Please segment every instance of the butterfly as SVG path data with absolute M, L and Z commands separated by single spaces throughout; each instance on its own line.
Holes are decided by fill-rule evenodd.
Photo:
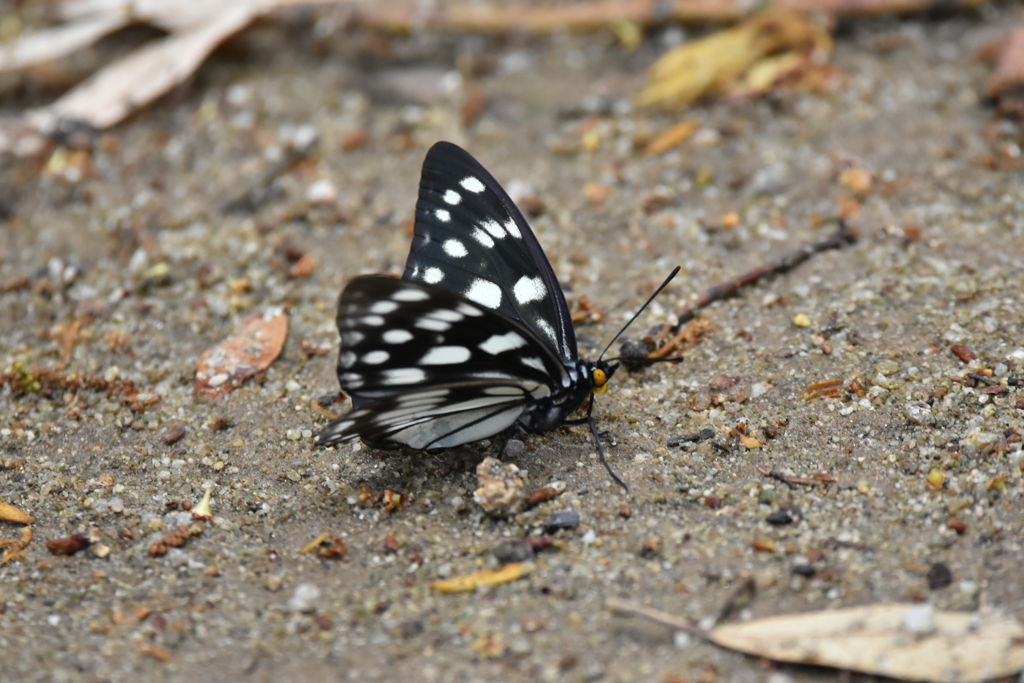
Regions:
M 317 445 L 326 446 L 359 440 L 377 449 L 409 448 L 424 450 L 448 448 L 489 438 L 516 424 L 535 434 L 571 424 L 589 424 L 602 462 L 616 482 L 626 487 L 607 464 L 590 408 L 583 419 L 568 420 L 594 394 L 602 391 L 619 366 L 618 359 L 581 361 L 569 308 L 552 267 L 524 216 L 490 173 L 464 149 L 447 142 L 438 142 L 428 151 L 423 164 L 411 249 L 401 278 L 378 275 L 354 277 L 343 290 L 337 307 L 337 323 L 342 342 L 336 370 L 341 388 L 352 400 L 352 410 L 329 423 L 317 437 Z

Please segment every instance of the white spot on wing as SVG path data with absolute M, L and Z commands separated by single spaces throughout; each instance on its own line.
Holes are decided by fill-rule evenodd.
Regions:
M 465 246 L 460 240 L 454 239 L 448 239 L 441 245 L 448 256 L 455 258 L 461 258 L 468 255 L 468 251 Z
M 493 248 L 495 243 L 491 237 L 483 230 L 479 228 L 474 228 L 470 235 L 479 243 L 485 247 L 489 248 Z
M 390 355 L 387 351 L 381 350 L 374 350 L 364 355 L 361 359 L 363 363 L 371 365 L 379 365 L 389 360 Z
M 429 294 L 419 289 L 409 288 L 395 291 L 390 297 L 393 301 L 404 302 L 416 302 L 425 300 L 429 298 Z
M 374 303 L 369 307 L 369 312 L 375 314 L 384 315 L 392 312 L 398 308 L 398 302 L 383 300 Z
M 367 315 L 362 318 L 360 322 L 364 325 L 369 326 L 380 326 L 384 324 L 384 318 L 378 315 Z
M 516 299 L 519 304 L 525 304 L 544 299 L 547 295 L 547 290 L 540 276 L 531 278 L 527 276 L 523 276 L 514 285 L 513 292 Z
M 488 387 L 484 389 L 484 393 L 489 395 L 504 396 L 516 396 L 521 395 L 524 393 L 522 388 L 515 386 L 495 386 L 493 387 Z
M 414 384 L 423 381 L 426 375 L 422 369 L 416 368 L 400 368 L 387 370 L 383 373 L 382 382 L 388 385 L 393 385 Z
M 488 220 L 481 223 L 480 227 L 487 231 L 492 236 L 497 239 L 503 239 L 506 235 L 504 229 L 496 222 L 492 220 Z
M 438 346 L 431 349 L 419 360 L 420 365 L 448 365 L 462 363 L 466 361 L 470 358 L 471 353 L 465 346 Z
M 436 402 L 435 399 L 442 398 L 448 395 L 449 389 L 438 389 L 422 392 L 401 394 L 396 397 L 397 402 L 402 405 L 418 403 L 427 403 L 431 404 Z
M 443 280 L 444 274 L 440 268 L 434 267 L 428 267 L 425 271 L 423 278 L 423 280 L 429 284 L 435 284 Z
M 343 373 L 339 378 L 342 389 L 353 389 L 361 387 L 363 383 L 363 378 L 361 374 L 349 372 L 350 373 Z
M 449 322 L 460 322 L 465 316 L 456 310 L 446 309 L 437 309 L 429 313 L 428 316 L 434 319 Z
M 346 331 L 342 336 L 344 346 L 354 346 L 358 345 L 365 340 L 365 335 L 357 331 Z
M 493 355 L 495 355 L 527 345 L 526 340 L 515 331 L 511 331 L 504 334 L 499 334 L 493 335 L 478 346 L 481 350 Z
M 401 329 L 392 329 L 384 332 L 382 336 L 383 341 L 390 344 L 401 344 L 409 341 L 414 338 L 414 335 L 407 330 Z
M 335 443 L 337 439 L 345 438 L 340 435 L 346 430 L 353 426 L 355 422 L 354 420 L 345 420 L 329 424 L 317 439 L 317 443 L 322 443 L 326 440 Z
M 451 217 L 450 213 L 444 209 L 438 209 L 434 212 L 436 218 L 441 221 L 446 223 L 451 221 Z
M 551 343 L 558 349 L 558 340 L 554 330 L 548 322 L 541 318 L 537 318 L 532 322 L 553 342 Z
M 457 311 L 465 316 L 472 317 L 479 317 L 483 315 L 483 313 L 477 309 L 464 303 L 460 303 L 457 307 Z
M 352 351 L 347 351 L 340 354 L 338 362 L 339 366 L 346 369 L 351 367 L 355 362 L 357 357 Z
M 447 331 L 451 326 L 451 324 L 447 322 L 424 317 L 418 320 L 415 324 L 417 328 L 430 331 L 443 332 Z
M 522 363 L 527 366 L 537 370 L 541 372 L 546 372 L 546 369 L 541 359 L 537 357 L 525 357 L 521 359 Z
M 520 231 L 514 219 L 510 217 L 504 224 L 505 230 L 515 238 L 521 238 L 522 236 Z
M 496 309 L 501 305 L 502 296 L 500 287 L 494 283 L 477 277 L 471 284 L 464 293 L 465 297 L 487 308 Z
M 465 189 L 471 192 L 479 194 L 484 191 L 485 187 L 483 183 L 474 176 L 468 176 L 460 181 L 460 185 Z
M 454 190 L 450 189 L 445 192 L 443 196 L 443 200 L 450 205 L 458 205 L 461 201 L 462 198 L 460 194 Z

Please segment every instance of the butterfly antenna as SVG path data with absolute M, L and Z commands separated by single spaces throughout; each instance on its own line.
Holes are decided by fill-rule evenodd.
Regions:
M 622 328 L 611 340 L 598 358 L 599 362 L 617 340 L 632 324 L 648 306 L 661 292 L 677 274 L 681 270 L 681 266 L 676 266 L 666 279 Z M 618 479 L 612 474 L 613 478 Z

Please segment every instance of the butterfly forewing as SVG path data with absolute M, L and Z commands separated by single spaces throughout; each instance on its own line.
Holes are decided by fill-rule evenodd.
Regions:
M 440 448 L 469 442 L 490 436 L 513 424 L 531 402 L 541 401 L 572 382 L 561 359 L 526 326 L 452 292 L 422 283 L 381 276 L 365 276 L 351 280 L 338 303 L 338 324 L 343 342 L 337 366 L 341 387 L 353 400 L 354 410 L 330 424 L 317 440 L 323 445 L 361 438 L 384 445 L 403 444 L 418 448 Z
M 440 142 L 432 147 L 425 158 L 416 211 L 415 232 L 403 279 L 426 283 L 456 294 L 526 326 L 566 363 L 574 364 L 578 355 L 575 336 L 567 304 L 552 268 L 525 218 L 494 178 L 467 152 L 450 143 Z

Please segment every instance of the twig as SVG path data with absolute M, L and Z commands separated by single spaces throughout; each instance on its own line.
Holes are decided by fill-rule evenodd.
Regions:
M 655 622 L 686 633 L 691 636 L 706 642 L 712 642 L 707 632 L 687 621 L 665 612 L 652 608 L 642 606 L 619 598 L 610 597 L 605 600 L 605 606 L 612 611 L 630 615 L 643 617 Z
M 422 28 L 440 30 L 487 33 L 500 33 L 516 30 L 534 33 L 548 33 L 559 30 L 601 30 L 624 20 L 647 27 L 671 23 L 703 24 L 737 22 L 760 8 L 760 4 L 740 0 L 598 0 L 591 2 L 546 6 L 495 6 L 475 3 L 439 4 L 434 12 L 423 13 L 420 4 L 398 8 L 383 5 L 355 9 L 353 20 L 355 24 L 388 31 L 407 33 Z M 980 4 L 978 0 L 813 0 L 776 0 L 771 4 L 774 8 L 805 13 L 822 13 L 845 17 L 912 14 L 940 8 L 971 8 Z
M 771 263 L 766 264 L 734 279 L 710 288 L 700 295 L 694 303 L 678 310 L 676 314 L 678 321 L 670 330 L 672 334 L 676 334 L 680 327 L 694 318 L 699 310 L 734 293 L 742 287 L 753 284 L 762 279 L 788 271 L 820 252 L 843 247 L 856 241 L 858 237 L 857 231 L 840 218 L 834 233 L 828 237 L 800 248 Z

